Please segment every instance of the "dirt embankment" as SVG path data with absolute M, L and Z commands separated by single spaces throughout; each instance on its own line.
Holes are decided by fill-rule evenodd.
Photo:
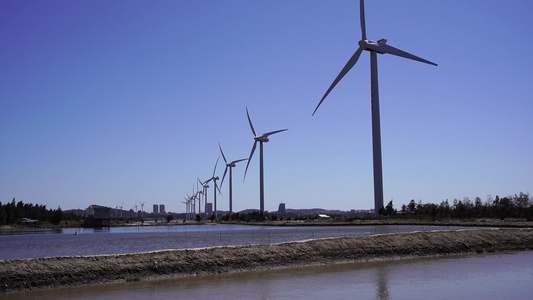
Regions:
M 77 257 L 62 257 L 0 261 L 0 292 L 59 287 L 64 286 L 131 281 L 168 276 L 186 276 L 202 274 L 254 270 L 314 264 L 321 264 L 379 259 L 389 259 L 406 257 L 519 250 L 533 250 L 533 229 L 488 229 L 482 230 L 448 231 L 382 235 L 350 238 L 323 239 L 279 244 L 227 247 L 218 247 L 187 250 L 170 250 L 136 254 Z

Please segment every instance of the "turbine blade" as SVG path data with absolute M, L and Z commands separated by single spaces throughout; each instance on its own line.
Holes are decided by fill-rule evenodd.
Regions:
M 216 180 L 215 183 L 215 190 L 218 190 L 220 196 L 221 195 L 222 195 L 220 188 L 216 183 Z
M 386 53 L 405 58 L 425 63 L 433 65 L 438 66 L 437 64 L 419 57 L 399 49 L 391 46 L 387 44 L 377 42 L 379 43 L 372 43 L 367 44 L 367 47 L 380 53 L 386 54 L 384 53 Z
M 241 159 L 232 161 L 232 162 L 230 163 L 235 164 L 242 161 L 247 160 L 246 157 L 245 159 Z
M 366 40 L 366 26 L 365 15 L 364 4 L 364 0 L 360 0 L 360 17 L 362 36 L 362 40 Z
M 256 149 L 257 141 L 254 141 L 254 142 L 250 155 L 248 159 L 248 161 L 245 171 L 243 181 L 244 182 L 247 172 L 249 165 L 255 150 Z
M 220 156 L 219 156 L 216 161 L 214 168 L 212 177 L 216 176 L 215 175 L 215 173 L 217 166 Z
M 287 129 L 281 129 L 283 130 L 278 130 L 266 133 L 261 136 L 266 137 L 267 137 L 274 134 L 284 131 L 289 130 Z
M 247 107 L 246 106 L 246 111 L 249 123 L 249 124 L 254 135 L 254 137 L 257 136 L 256 132 L 254 128 L 250 117 L 248 111 Z
M 324 95 L 315 109 L 312 115 L 314 115 L 319 107 L 332 90 L 338 83 L 351 69 L 356 63 L 358 60 L 363 50 L 363 48 L 359 47 L 352 57 L 349 60 L 345 66 L 338 75 Z
M 223 158 L 224 161 L 227 165 L 227 161 L 222 150 L 220 143 L 219 144 L 219 148 Z
M 222 186 L 226 175 L 227 171 L 229 167 L 227 165 L 226 167 L 223 175 L 220 186 Z

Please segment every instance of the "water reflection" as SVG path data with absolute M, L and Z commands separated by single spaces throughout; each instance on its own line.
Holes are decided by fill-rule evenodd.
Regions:
M 376 268 L 376 299 L 383 300 L 391 300 L 390 296 L 388 284 L 388 267 L 383 265 Z

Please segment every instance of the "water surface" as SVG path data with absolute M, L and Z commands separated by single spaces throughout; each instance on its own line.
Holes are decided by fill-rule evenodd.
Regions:
M 402 233 L 425 230 L 456 230 L 462 227 L 430 226 L 339 226 L 317 227 L 285 227 L 263 226 L 227 225 L 187 225 L 185 226 L 157 226 L 115 227 L 100 229 L 71 228 L 54 230 L 37 230 L 11 231 L 0 233 L 0 260 L 64 256 L 79 256 L 109 254 L 120 254 L 144 252 L 171 249 L 200 248 L 204 247 L 261 244 L 276 243 L 321 238 L 363 236 L 375 234 Z
M 438 258 L 430 258 L 306 267 L 227 274 L 207 275 L 193 277 L 67 288 L 61 289 L 0 294 L 0 300 L 7 299 L 17 300 L 22 299 L 154 299 L 240 299 L 509 299 L 520 300 L 532 299 L 533 289 L 533 250 L 528 252 L 497 254 L 481 254 L 466 256 L 449 256 Z

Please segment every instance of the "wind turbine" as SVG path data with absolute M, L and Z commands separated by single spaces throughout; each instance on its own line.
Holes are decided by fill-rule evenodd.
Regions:
M 188 196 L 183 198 L 187 201 L 181 203 L 185 203 L 186 205 L 186 218 L 184 219 L 193 219 L 193 217 L 195 209 L 195 202 L 197 194 L 194 193 L 194 188 L 193 190 L 193 195 L 191 196 L 187 194 L 187 195 Z
M 186 220 L 188 216 L 188 204 L 189 206 L 188 200 L 185 196 L 184 199 L 187 201 L 182 201 L 182 203 L 186 204 L 186 208 L 185 219 Z
M 124 201 L 119 208 L 120 208 L 121 216 L 122 219 L 123 217 L 123 207 Z
M 214 183 L 214 190 L 213 188 L 214 194 L 214 212 L 215 220 L 217 217 L 217 203 L 216 194 L 217 190 L 218 190 L 220 194 L 220 189 L 218 186 L 216 181 L 220 179 L 219 178 L 218 176 L 215 176 L 216 169 L 220 156 L 219 156 L 216 161 L 213 172 L 212 177 L 204 182 L 203 184 L 207 184 L 211 181 L 215 182 Z
M 135 202 L 135 206 L 133 207 L 134 211 L 134 215 L 136 219 L 137 218 L 137 214 L 138 210 L 137 199 Z
M 144 217 L 144 205 L 146 201 L 142 202 L 141 203 L 141 219 L 145 218 Z
M 327 96 L 343 77 L 348 73 L 358 60 L 363 50 L 370 51 L 371 81 L 372 122 L 373 158 L 374 180 L 374 194 L 375 214 L 379 216 L 379 211 L 383 206 L 383 195 L 382 164 L 380 122 L 379 97 L 378 80 L 377 54 L 389 54 L 421 62 L 437 66 L 437 64 L 388 45 L 386 39 L 381 39 L 376 42 L 367 39 L 366 35 L 366 31 L 364 7 L 364 0 L 360 0 L 360 20 L 362 35 L 362 39 L 358 42 L 359 47 L 335 79 L 318 104 L 313 113 L 313 116 L 319 107 Z
M 207 209 L 208 197 L 207 190 L 209 187 L 209 185 L 207 183 L 209 181 L 203 182 L 198 178 L 197 178 L 199 183 L 201 184 L 203 188 L 201 192 L 199 193 L 204 195 L 204 211 L 206 218 L 207 216 Z M 199 207 L 199 215 L 201 215 L 201 210 L 200 208 L 201 198 L 200 196 Z
M 255 150 L 258 142 L 259 142 L 260 146 L 260 214 L 263 215 L 264 213 L 264 179 L 263 156 L 263 143 L 267 142 L 269 141 L 268 137 L 271 135 L 288 130 L 288 129 L 277 130 L 265 133 L 260 136 L 257 135 L 252 123 L 247 107 L 246 106 L 246 111 L 250 127 L 254 136 L 254 142 L 248 161 L 245 172 L 243 181 L 244 181 L 249 165 Z
M 233 214 L 232 207 L 232 168 L 236 166 L 236 163 L 243 161 L 248 159 L 241 159 L 232 161 L 228 163 L 227 159 L 226 159 L 221 147 L 220 143 L 219 142 L 219 147 L 220 151 L 225 163 L 226 163 L 226 167 L 222 178 L 220 186 L 222 186 L 225 177 L 228 170 L 229 168 L 229 215 L 231 218 L 232 212 Z
M 189 216 L 190 212 L 189 212 L 191 200 L 190 196 L 186 195 L 188 196 L 183 199 L 187 201 L 182 201 L 182 203 L 186 204 L 186 207 L 185 220 L 189 219 L 190 215 Z

